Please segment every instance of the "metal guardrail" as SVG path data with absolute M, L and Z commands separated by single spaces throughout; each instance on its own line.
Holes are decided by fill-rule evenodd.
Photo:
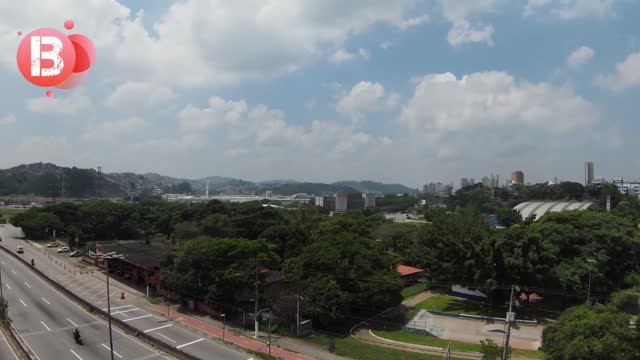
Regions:
M 134 336 L 148 344 L 169 354 L 180 360 L 199 360 L 199 358 L 182 351 L 167 344 L 144 333 L 125 322 L 117 318 L 111 317 L 111 322 L 130 335 Z M 23 263 L 46 282 L 82 306 L 106 320 L 108 319 L 108 314 L 104 311 L 96 306 L 81 298 L 61 285 L 51 279 L 43 273 L 37 268 L 32 267 L 28 262 L 15 254 L 4 246 L 0 246 L 0 249 L 14 258 Z

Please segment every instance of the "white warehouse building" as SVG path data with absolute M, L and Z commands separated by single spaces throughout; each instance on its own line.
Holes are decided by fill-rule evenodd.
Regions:
M 547 213 L 575 210 L 586 210 L 594 207 L 595 203 L 588 201 L 581 202 L 573 201 L 532 201 L 518 204 L 513 209 L 519 212 L 524 220 L 534 215 L 534 220 L 537 220 Z

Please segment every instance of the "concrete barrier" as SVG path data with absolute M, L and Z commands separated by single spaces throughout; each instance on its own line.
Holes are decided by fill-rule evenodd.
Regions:
M 506 319 L 502 318 L 489 317 L 472 315 L 454 313 L 437 311 L 429 310 L 425 310 L 428 312 L 435 315 L 449 317 L 482 321 L 499 322 L 504 323 Z M 539 322 L 531 320 L 517 320 L 515 321 L 517 324 L 526 325 L 537 326 Z
M 199 358 L 184 352 L 150 336 L 144 333 L 125 322 L 117 318 L 111 317 L 112 324 L 118 327 L 127 334 L 134 336 L 148 344 L 178 359 L 185 360 L 199 360 Z M 51 279 L 38 269 L 33 267 L 26 261 L 3 246 L 0 246 L 0 249 L 24 264 L 45 281 L 68 297 L 94 314 L 98 315 L 108 321 L 108 315 L 106 312 L 83 299 Z
M 30 360 L 35 358 L 28 349 L 24 346 L 22 342 L 18 336 L 16 331 L 9 322 L 5 322 L 3 325 L 1 330 L 3 334 L 7 335 L 6 337 L 12 349 L 17 350 L 15 354 L 21 360 Z

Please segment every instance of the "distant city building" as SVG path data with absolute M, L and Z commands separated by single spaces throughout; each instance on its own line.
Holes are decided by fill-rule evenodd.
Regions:
M 365 208 L 365 201 L 364 197 L 362 193 L 349 193 L 347 196 L 347 210 L 361 210 Z
M 335 196 L 335 211 L 339 213 L 347 212 L 348 208 L 348 193 L 336 193 Z
M 273 192 L 271 191 L 266 191 L 265 196 L 267 198 L 271 198 L 273 196 Z M 208 193 L 208 188 L 207 191 Z
M 511 177 L 511 183 L 514 184 L 524 184 L 524 173 L 521 171 L 513 171 Z
M 452 193 L 453 187 L 452 185 L 444 184 L 440 182 L 436 183 L 430 183 L 423 186 L 424 193 L 440 197 L 447 197 Z
M 472 185 L 472 184 L 469 179 L 463 177 L 460 181 L 460 186 L 461 188 Z
M 372 193 L 365 193 L 363 194 L 362 194 L 364 198 L 364 207 L 367 208 L 375 208 L 376 199 L 376 195 Z
M 625 181 L 621 178 L 617 179 L 613 179 L 613 183 L 618 189 L 621 194 L 633 195 L 640 196 L 640 181 Z
M 519 212 L 524 220 L 532 216 L 534 220 L 537 220 L 544 215 L 549 213 L 572 210 L 582 210 L 593 209 L 596 204 L 589 201 L 578 202 L 554 201 L 531 201 L 517 204 L 513 209 Z
M 485 176 L 484 178 L 483 176 L 481 183 L 482 181 L 483 186 L 487 187 L 491 187 L 491 180 L 490 178 Z
M 594 163 L 589 161 L 590 162 L 585 162 L 585 185 L 590 185 L 595 180 L 594 175 Z

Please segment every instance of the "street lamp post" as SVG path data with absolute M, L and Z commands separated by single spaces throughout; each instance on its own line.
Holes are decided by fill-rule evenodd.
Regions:
M 255 325 L 256 323 L 255 330 L 255 334 L 254 336 L 257 340 L 259 336 L 258 331 L 258 318 L 260 314 L 261 313 L 265 311 L 269 311 L 270 310 L 269 308 L 265 308 L 258 311 L 255 316 Z
M 590 303 L 590 291 L 591 287 L 592 269 L 592 265 L 589 265 L 589 278 L 588 285 L 587 302 L 586 302 L 588 306 Z M 593 259 L 586 259 L 587 262 L 591 264 L 593 263 L 597 263 L 597 261 Z
M 110 301 L 109 268 L 109 261 L 107 261 L 113 257 L 109 256 L 104 256 L 104 255 L 97 258 L 104 260 L 106 265 L 107 289 L 107 302 L 108 320 L 109 338 L 110 350 L 111 360 L 114 360 L 114 354 L 112 334 L 112 325 Z
M 223 320 L 223 327 L 222 340 L 224 343 L 225 339 L 226 322 L 226 314 L 221 314 L 221 316 Z

